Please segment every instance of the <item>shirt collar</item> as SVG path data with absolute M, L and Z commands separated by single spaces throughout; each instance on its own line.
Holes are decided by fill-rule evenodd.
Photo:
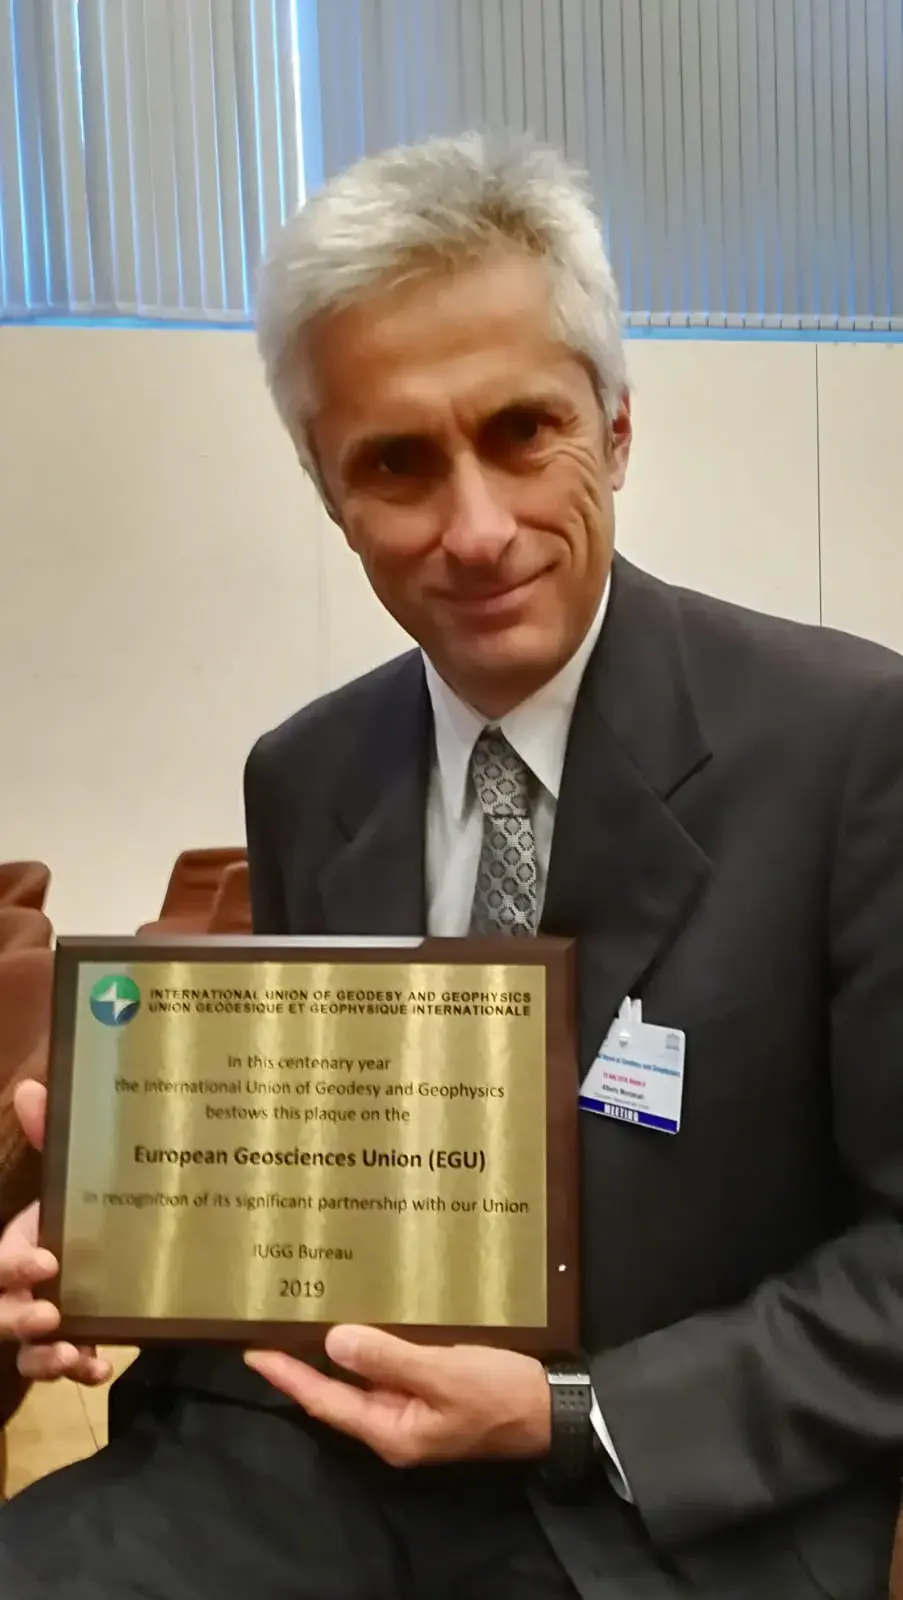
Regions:
M 611 586 L 610 576 L 599 607 L 590 628 L 575 653 L 554 678 L 505 716 L 497 724 L 518 754 L 554 800 L 558 799 L 572 714 L 586 666 L 598 639 L 608 606 Z M 446 806 L 459 823 L 464 818 L 468 801 L 468 775 L 473 746 L 488 721 L 455 693 L 439 675 L 432 663 L 424 656 L 426 678 L 433 711 L 437 767 Z

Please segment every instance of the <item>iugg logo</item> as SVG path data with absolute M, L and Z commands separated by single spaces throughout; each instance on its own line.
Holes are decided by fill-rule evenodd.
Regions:
M 90 994 L 91 1011 L 96 1020 L 106 1026 L 115 1027 L 123 1026 L 132 1020 L 140 1008 L 141 1000 L 140 990 L 134 980 L 124 975 L 115 975 L 102 978 L 95 983 Z

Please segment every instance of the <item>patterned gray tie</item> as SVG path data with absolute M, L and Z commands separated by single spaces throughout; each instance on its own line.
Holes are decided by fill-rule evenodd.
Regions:
M 528 936 L 535 932 L 537 905 L 537 858 L 530 803 L 535 784 L 532 774 L 500 730 L 485 728 L 477 740 L 471 758 L 471 776 L 483 814 L 483 834 L 469 932 L 474 935 L 504 934 Z

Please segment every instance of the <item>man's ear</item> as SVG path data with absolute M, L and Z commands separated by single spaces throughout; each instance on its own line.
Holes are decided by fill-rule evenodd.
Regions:
M 611 466 L 612 487 L 616 492 L 622 488 L 626 480 L 633 437 L 631 403 L 629 392 L 625 390 L 621 397 L 618 411 L 609 424 L 609 455 Z
M 321 480 L 318 477 L 315 481 L 322 504 L 328 516 L 339 529 L 343 535 L 350 548 L 356 553 L 356 547 L 348 528 L 342 520 L 330 496 Z
M 333 502 L 322 481 L 318 477 L 317 484 L 321 500 L 327 513 L 330 518 L 341 530 L 347 539 L 347 531 L 343 525 Z
M 308 427 L 302 441 L 296 444 L 299 462 L 311 478 L 329 518 L 342 530 L 350 545 L 350 539 L 338 513 L 330 491 L 326 483 L 319 461 L 312 434 L 312 430 Z

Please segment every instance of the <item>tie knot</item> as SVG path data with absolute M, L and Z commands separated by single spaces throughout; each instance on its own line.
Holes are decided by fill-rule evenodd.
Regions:
M 485 728 L 477 739 L 471 756 L 471 773 L 475 791 L 484 815 L 495 817 L 529 817 L 532 783 L 532 773 L 499 729 Z

